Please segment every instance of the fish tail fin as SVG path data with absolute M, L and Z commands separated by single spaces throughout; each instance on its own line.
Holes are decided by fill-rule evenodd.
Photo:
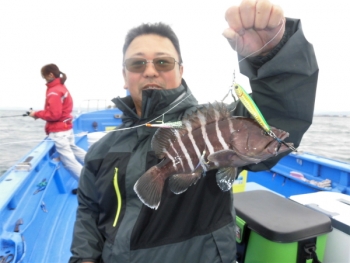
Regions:
M 140 177 L 137 181 L 134 186 L 134 190 L 142 202 L 149 207 L 153 209 L 157 209 L 160 203 L 163 190 L 164 186 L 165 178 L 162 173 L 159 167 L 153 166 Z

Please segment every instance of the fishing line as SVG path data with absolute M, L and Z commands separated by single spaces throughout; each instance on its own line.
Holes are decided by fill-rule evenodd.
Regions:
M 151 123 L 157 120 L 162 117 L 164 118 L 164 115 L 176 107 L 181 103 L 187 99 L 188 97 L 192 96 L 192 93 L 191 93 L 183 99 L 168 110 L 164 112 L 164 113 L 153 119 L 147 123 L 131 127 L 118 129 L 110 131 L 107 132 L 111 132 L 127 130 L 138 128 L 144 126 L 146 126 L 151 127 L 150 123 Z M 274 40 L 281 31 L 284 25 L 284 20 L 282 20 L 282 23 L 280 28 L 273 38 L 272 38 L 267 42 L 258 50 L 250 54 L 238 61 L 238 63 L 240 63 L 245 59 L 262 50 L 263 49 L 270 43 Z M 230 92 L 231 90 L 231 95 L 236 102 L 236 99 L 232 91 L 232 85 L 229 91 Z M 235 50 L 237 53 L 237 49 L 238 37 L 236 34 L 237 39 L 236 44 L 236 48 Z M 233 83 L 235 83 L 235 69 L 234 72 L 234 76 Z M 227 94 L 222 101 L 226 98 L 228 94 Z
M 263 45 L 263 47 L 258 50 L 253 52 L 245 57 L 238 61 L 238 63 L 242 62 L 243 60 L 249 57 L 262 50 L 263 49 L 276 38 L 281 31 L 284 25 L 284 20 L 282 20 L 282 24 L 279 30 L 272 39 L 267 42 L 267 43 Z M 236 53 L 237 51 L 237 45 L 238 39 L 236 42 Z
M 29 115 L 26 114 L 23 114 L 19 115 L 12 115 L 4 116 L 0 116 L 0 118 L 4 118 L 17 117 L 24 117 Z
M 276 38 L 281 31 L 284 25 L 284 20 L 283 18 L 281 26 L 276 34 L 267 42 L 259 49 L 251 53 L 239 60 L 238 59 L 238 64 L 239 64 L 244 60 L 250 57 L 256 53 L 260 52 L 262 50 L 270 43 Z M 222 103 L 230 93 L 234 100 L 235 103 L 236 101 L 236 99 L 233 93 L 233 87 L 235 83 L 235 68 L 233 71 L 233 80 L 228 92 L 221 101 Z M 236 40 L 235 43 L 235 50 L 238 54 L 238 39 L 239 37 L 236 33 L 235 35 Z M 232 112 L 234 110 L 233 108 Z
M 250 113 L 267 134 L 274 139 L 279 143 L 277 150 L 278 151 L 282 144 L 289 148 L 293 151 L 298 151 L 291 145 L 289 145 L 284 141 L 277 137 L 270 127 L 267 123 L 264 117 L 257 106 L 253 100 L 240 85 L 235 82 L 235 70 L 234 68 L 233 77 L 233 81 L 228 93 L 232 92 L 233 87 L 235 88 L 235 92 L 237 96 L 240 100 L 244 106 Z M 284 25 L 284 21 L 282 19 L 282 24 L 275 36 L 266 43 L 261 48 L 238 61 L 238 64 L 243 61 L 243 60 L 260 51 L 270 43 L 274 40 L 281 31 Z M 238 36 L 236 42 L 236 52 L 237 50 Z M 227 97 L 227 93 L 223 100 Z
M 26 113 L 19 115 L 10 115 L 0 116 L 0 118 L 4 118 L 15 117 L 21 117 L 19 116 L 24 117 L 29 116 L 30 112 L 31 111 L 27 111 Z M 29 109 L 32 110 L 32 108 Z
M 188 95 L 162 114 L 148 122 L 143 124 L 125 128 L 115 129 L 117 130 L 106 131 L 106 133 L 111 132 L 127 130 L 134 129 L 144 126 L 151 126 L 149 124 L 159 119 L 159 118 L 163 118 L 164 119 L 165 114 L 166 114 L 173 109 L 183 102 L 191 96 L 192 96 L 192 93 Z M 284 20 L 282 20 L 282 23 L 280 28 L 273 38 L 271 39 L 267 42 L 258 50 L 246 56 L 237 62 L 239 63 L 265 48 L 266 46 L 274 40 L 281 31 L 284 25 Z M 36 142 L 49 141 L 53 141 L 49 138 L 46 140 L 32 140 L 20 141 L 5 143 L 0 144 L 0 146 L 19 143 L 28 142 Z M 229 91 L 222 100 L 223 103 L 223 101 L 228 95 L 230 92 L 235 102 L 237 100 L 233 94 L 232 89 L 235 82 L 235 71 L 234 69 L 233 76 L 233 83 L 230 87 Z M 0 116 L 0 118 L 13 117 L 24 116 L 28 116 L 30 112 L 26 112 L 26 114 L 19 115 L 5 116 Z M 236 45 L 235 50 L 237 53 L 238 41 L 238 36 L 236 35 L 237 40 L 236 41 Z M 78 134 L 74 134 L 75 137 L 80 135 Z
M 148 125 L 151 123 L 162 117 L 164 118 L 164 115 L 176 107 L 181 103 L 187 99 L 188 97 L 192 96 L 192 93 L 191 93 L 178 103 L 162 114 L 157 117 L 153 119 L 147 123 L 131 127 L 118 129 L 116 130 L 109 131 L 107 132 L 111 132 L 127 130 L 138 128 L 143 126 L 147 126 L 151 127 L 151 125 Z M 284 23 L 283 19 L 282 21 L 282 24 L 279 30 L 272 39 L 271 39 L 262 46 L 259 50 L 255 51 L 238 61 L 238 63 L 240 63 L 245 59 L 262 50 L 263 49 L 270 43 L 274 40 L 281 31 L 283 27 Z M 233 94 L 232 89 L 232 85 L 229 92 L 231 91 L 231 94 L 234 100 L 236 101 L 236 99 Z M 235 51 L 237 52 L 237 48 L 238 38 L 237 36 L 236 47 Z M 235 74 L 234 72 L 234 77 L 233 82 L 235 82 Z M 228 94 L 227 94 L 222 101 L 226 98 Z
M 131 127 L 126 128 L 122 128 L 114 130 L 108 131 L 103 131 L 106 133 L 118 131 L 128 130 L 138 128 L 144 126 L 148 126 L 146 125 L 157 120 L 158 119 L 163 117 L 164 119 L 164 115 L 176 107 L 191 96 L 192 96 L 192 93 L 191 93 L 177 103 L 172 107 L 166 111 L 164 113 L 153 119 L 147 123 Z M 49 142 L 54 141 L 48 137 L 46 140 L 30 140 L 20 141 L 5 143 L 0 144 L 0 146 L 11 144 L 21 143 L 26 142 Z M 78 134 L 74 134 L 74 137 L 80 137 L 84 135 L 85 134 L 80 133 Z
M 282 22 L 281 26 L 276 34 L 258 50 L 251 53 L 239 60 L 238 59 L 238 64 L 239 64 L 244 60 L 250 57 L 256 53 L 262 50 L 270 43 L 276 38 L 281 31 L 284 25 L 284 20 L 282 20 Z M 222 102 L 226 99 L 229 94 L 231 94 L 232 98 L 233 98 L 235 103 L 237 102 L 235 95 L 234 97 L 233 87 L 234 87 L 236 82 L 235 79 L 235 68 L 233 71 L 233 77 L 232 84 L 230 85 L 228 93 L 227 93 L 221 101 Z M 235 45 L 235 50 L 238 54 L 238 39 L 239 37 L 236 33 L 235 35 L 236 40 Z M 235 107 L 235 108 L 232 109 L 231 112 L 235 110 L 237 103 Z
M 153 122 L 161 118 L 170 111 L 175 108 L 180 104 L 191 96 L 192 96 L 192 93 L 188 95 L 162 114 L 148 122 L 140 125 L 138 125 L 131 127 L 116 129 L 117 130 L 106 131 L 106 133 L 111 132 L 127 130 L 134 129 L 144 126 L 147 126 L 148 124 Z M 246 59 L 265 48 L 266 46 L 274 40 L 281 31 L 284 25 L 284 20 L 282 20 L 282 23 L 280 28 L 273 38 L 272 38 L 267 42 L 258 50 L 246 56 L 240 60 L 239 59 L 238 64 L 242 62 L 242 61 Z M 233 94 L 232 89 L 232 84 L 229 91 L 226 95 L 222 101 L 226 98 L 229 92 L 230 93 L 231 91 L 231 95 L 236 102 L 236 99 Z M 237 34 L 236 36 L 237 37 L 235 50 L 237 53 L 238 38 Z M 233 83 L 235 83 L 235 71 L 234 69 L 233 78 Z M 0 144 L 0 146 L 3 145 L 10 144 L 12 143 L 3 143 L 5 144 Z M 21 143 L 19 142 L 11 142 L 14 143 Z M 27 116 L 24 114 L 20 116 Z M 7 116 L 2 116 L 5 117 Z
M 106 133 L 111 132 L 127 130 L 138 128 L 144 126 L 149 126 L 149 123 L 153 122 L 163 117 L 164 119 L 164 115 L 176 107 L 191 96 L 192 96 L 192 93 L 191 93 L 185 97 L 185 98 L 181 100 L 172 107 L 157 117 L 146 123 L 139 125 L 131 127 L 118 129 L 116 130 L 107 131 Z

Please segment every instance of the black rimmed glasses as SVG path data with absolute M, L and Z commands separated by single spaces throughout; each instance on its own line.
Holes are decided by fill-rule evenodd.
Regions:
M 156 70 L 165 72 L 174 69 L 175 63 L 175 62 L 179 64 L 180 66 L 180 63 L 173 58 L 171 57 L 158 57 L 160 58 L 155 58 L 152 60 L 148 60 L 141 58 L 130 58 L 125 60 L 123 64 L 128 71 L 136 73 L 142 73 L 146 68 L 147 63 L 153 63 Z

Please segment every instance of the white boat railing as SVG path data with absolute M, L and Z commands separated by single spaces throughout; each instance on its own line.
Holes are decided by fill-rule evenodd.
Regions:
M 107 99 L 84 99 L 86 100 L 82 100 L 79 105 L 78 114 L 80 114 L 84 112 L 87 112 L 101 110 L 116 107 L 113 105 L 107 105 Z

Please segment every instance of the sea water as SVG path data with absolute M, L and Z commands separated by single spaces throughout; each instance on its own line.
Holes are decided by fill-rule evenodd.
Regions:
M 29 116 L 23 117 L 24 111 L 10 110 L 0 110 L 0 116 L 5 116 L 20 115 L 15 117 L 0 118 L 0 176 L 9 168 L 15 164 L 43 139 L 46 137 L 44 129 L 45 123 L 42 119 L 35 120 Z M 350 163 L 350 116 L 346 117 L 332 116 L 315 116 L 311 126 L 304 136 L 298 150 L 299 151 L 307 152 L 337 160 Z

